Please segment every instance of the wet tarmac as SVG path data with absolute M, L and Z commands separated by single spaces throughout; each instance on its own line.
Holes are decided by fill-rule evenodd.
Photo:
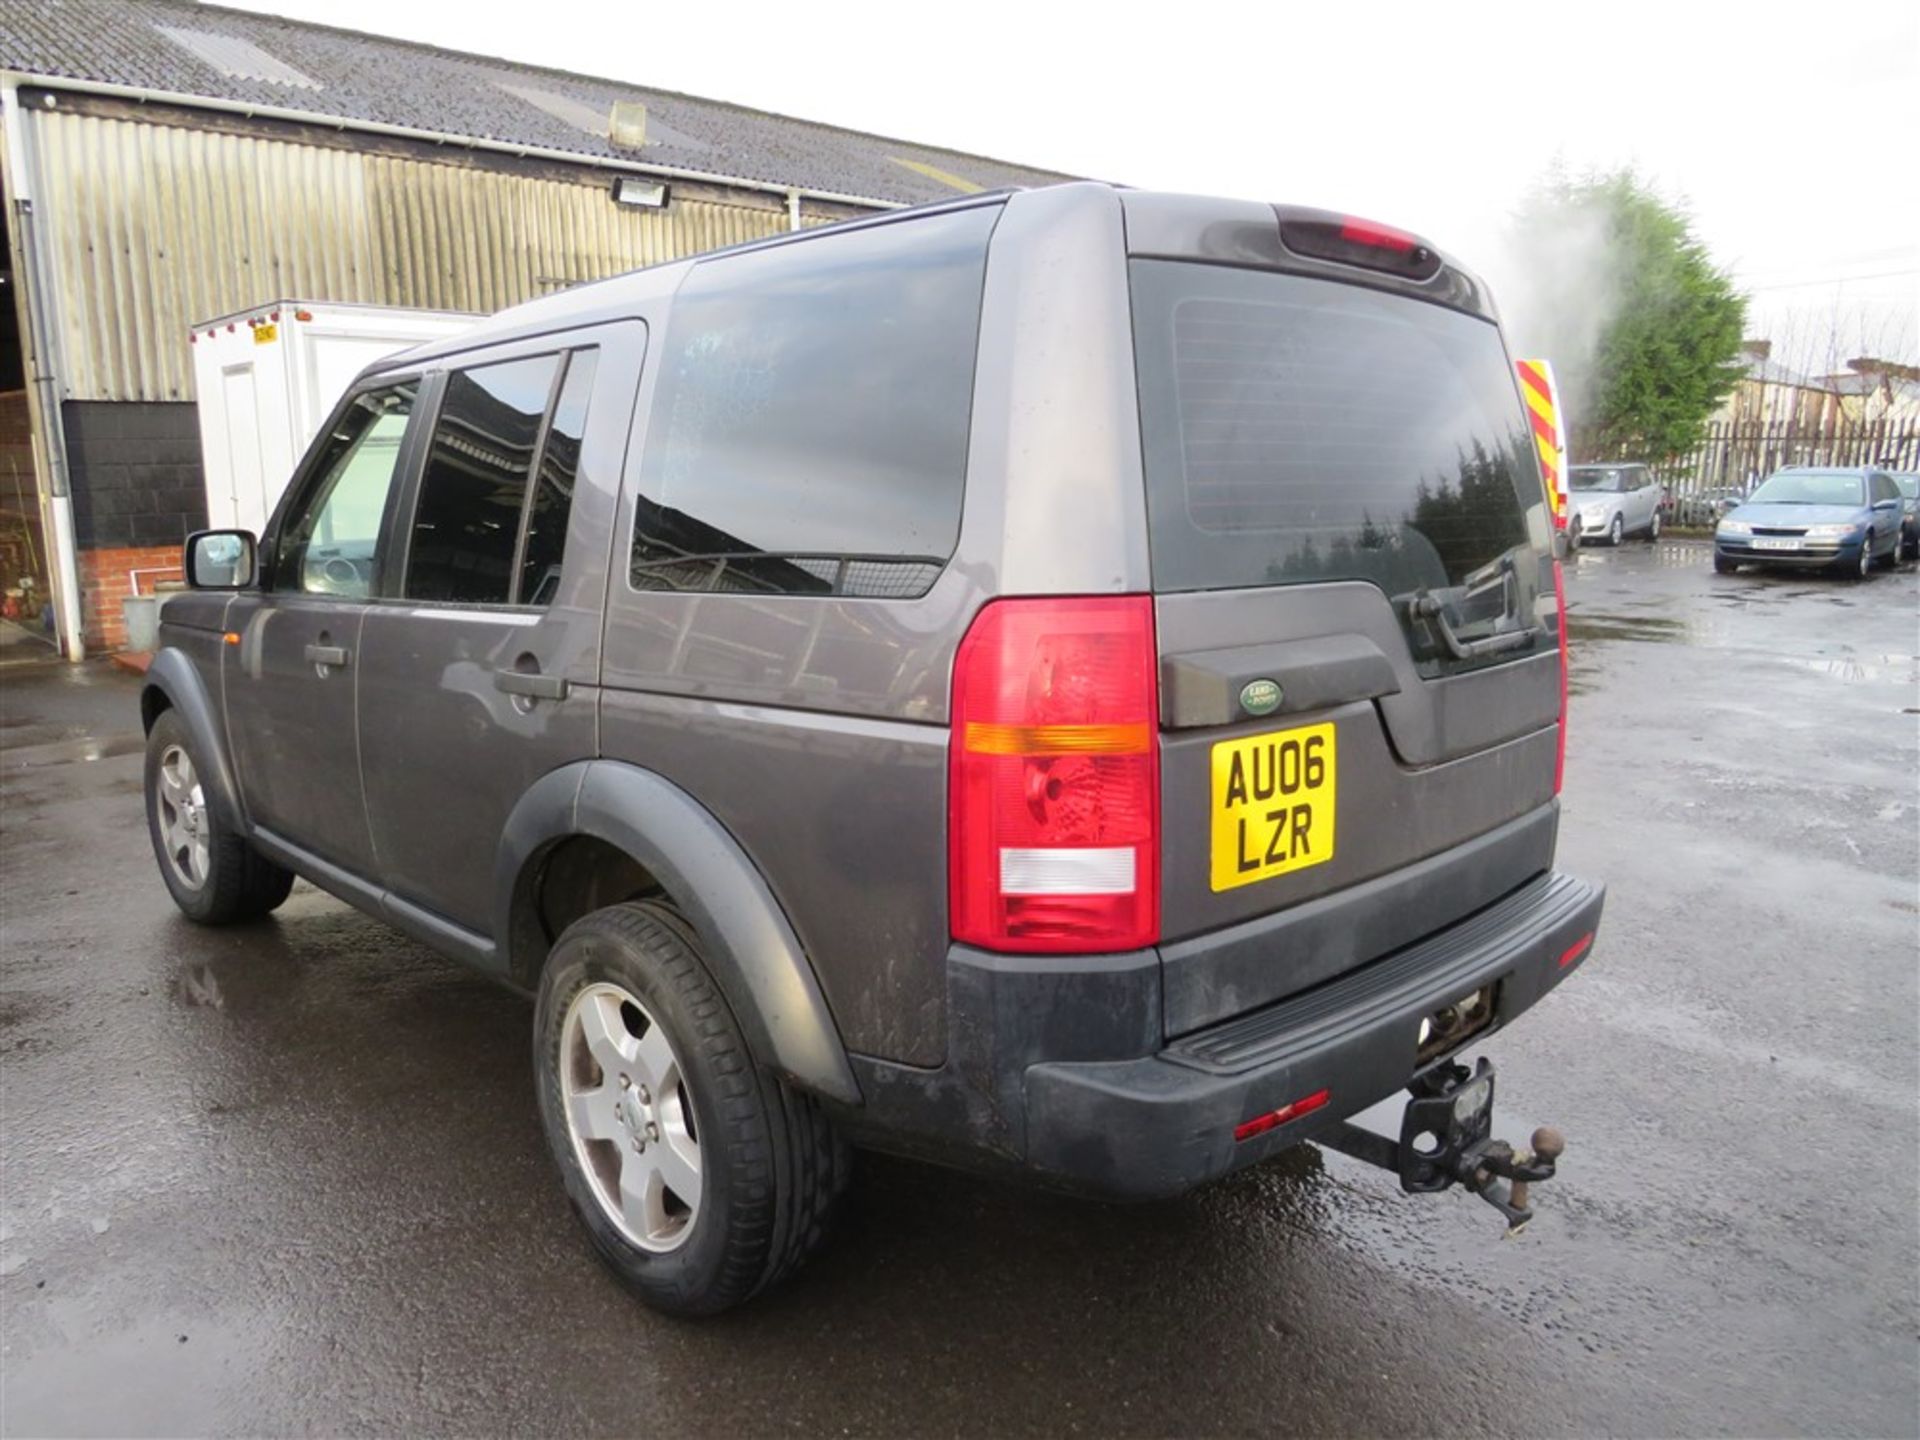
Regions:
M 4 867 L 4 974 L 0 994 L 0 1424 L 7 1435 L 66 1433 L 1346 1433 L 1914 1434 L 1920 1430 L 1920 992 L 1920 578 L 1910 569 L 1857 586 L 1806 578 L 1715 577 L 1697 544 L 1583 552 L 1569 578 L 1576 684 L 1561 863 L 1612 886 L 1602 937 L 1581 975 L 1490 1044 L 1508 1116 L 1561 1124 L 1571 1150 L 1526 1234 L 1503 1241 L 1494 1213 L 1467 1197 L 1405 1198 L 1391 1178 L 1310 1149 L 1179 1202 L 1130 1209 L 1067 1201 L 886 1159 L 863 1157 L 850 1209 L 826 1255 L 780 1291 L 717 1322 L 677 1323 L 645 1312 L 602 1274 L 568 1213 L 536 1129 L 524 1003 L 304 886 L 269 924 L 206 932 L 178 918 L 156 876 L 140 812 L 135 680 L 100 665 L 0 671 L 0 862 Z

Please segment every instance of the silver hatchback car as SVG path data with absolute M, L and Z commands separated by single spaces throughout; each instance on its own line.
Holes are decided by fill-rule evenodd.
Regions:
M 1620 546 L 1628 536 L 1643 535 L 1650 541 L 1658 540 L 1662 524 L 1662 488 L 1652 469 L 1640 464 L 1574 465 L 1569 472 L 1569 529 L 1576 543 Z
M 1394 1169 L 1410 1192 L 1464 1185 L 1519 1225 L 1560 1146 L 1494 1140 L 1492 1067 L 1459 1054 L 1533 1005 L 1590 955 L 1604 893 L 1554 868 L 1567 684 L 1551 521 L 1512 365 L 1482 284 L 1416 236 L 1317 211 L 1077 185 L 966 200 L 797 234 L 565 291 L 367 370 L 312 445 L 263 536 L 205 531 L 188 542 L 190 592 L 169 602 L 145 692 L 147 810 L 160 873 L 183 912 L 207 924 L 259 919 L 302 878 L 536 998 L 530 1034 L 539 1113 L 563 1184 L 599 1252 L 650 1304 L 685 1314 L 723 1309 L 779 1278 L 819 1243 L 857 1143 L 1116 1197 L 1169 1196 L 1313 1138 Z M 1381 1138 L 1351 1117 L 1410 1089 L 1400 1128 Z

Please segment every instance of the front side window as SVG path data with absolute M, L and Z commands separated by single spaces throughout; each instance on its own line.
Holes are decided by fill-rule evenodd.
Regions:
M 358 598 L 371 594 L 375 581 L 379 533 L 398 467 L 401 444 L 417 394 L 418 381 L 361 392 L 338 414 L 316 458 L 309 487 L 282 526 L 273 571 L 275 589 Z
M 508 604 L 513 595 L 520 526 L 544 418 L 561 356 L 545 355 L 449 373 L 420 484 L 409 540 L 405 596 L 416 601 Z
M 661 375 L 638 490 L 629 579 L 636 589 L 905 598 L 925 594 L 953 552 L 959 528 L 987 243 L 999 208 L 985 207 L 884 225 L 710 261 L 696 267 L 677 295 L 663 347 Z

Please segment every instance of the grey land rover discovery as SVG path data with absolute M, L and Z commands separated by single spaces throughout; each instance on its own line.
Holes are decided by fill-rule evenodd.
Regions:
M 143 695 L 148 816 L 161 876 L 186 915 L 216 925 L 273 911 L 297 876 L 533 996 L 538 1108 L 566 1189 L 600 1254 L 654 1306 L 687 1314 L 724 1309 L 787 1273 L 823 1237 L 854 1143 L 1116 1197 L 1167 1197 L 1311 1138 L 1396 1170 L 1409 1191 L 1463 1184 L 1520 1224 L 1560 1145 L 1492 1138 L 1492 1067 L 1459 1056 L 1561 982 L 1590 953 L 1603 891 L 1554 870 L 1567 684 L 1552 527 L 1512 367 L 1484 286 L 1416 236 L 1325 212 L 1076 185 L 968 199 L 775 239 L 566 291 L 368 369 L 317 436 L 263 535 L 204 531 L 187 542 L 191 591 L 169 601 Z M 1406 1088 L 1404 1119 L 1380 1133 L 1353 1118 Z

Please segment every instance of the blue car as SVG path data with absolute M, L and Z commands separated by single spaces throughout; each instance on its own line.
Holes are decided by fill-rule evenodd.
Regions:
M 1864 580 L 1876 564 L 1891 567 L 1898 558 L 1902 528 L 1902 494 L 1888 473 L 1867 467 L 1847 468 L 1788 467 L 1775 473 L 1719 521 L 1715 536 L 1714 569 L 1729 574 L 1743 564 L 1830 570 Z

